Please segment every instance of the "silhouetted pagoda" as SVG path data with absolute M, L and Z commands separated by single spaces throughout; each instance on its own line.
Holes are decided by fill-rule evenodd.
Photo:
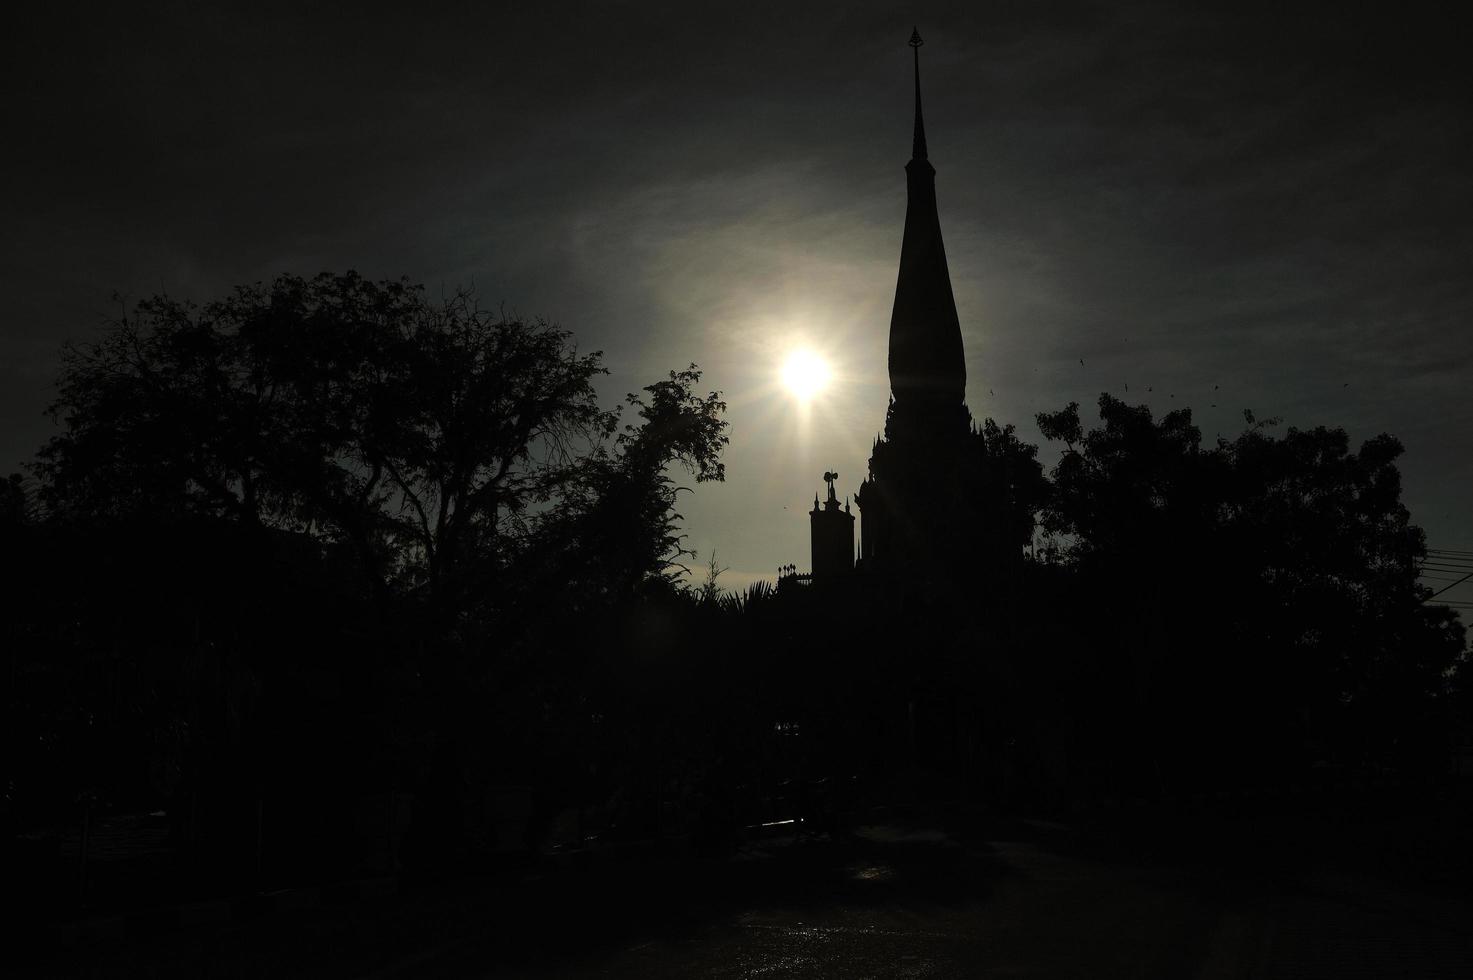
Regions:
M 869 573 L 952 576 L 964 571 L 970 576 L 1003 572 L 1022 557 L 1022 543 L 998 507 L 998 475 L 988 464 L 986 443 L 965 402 L 966 368 L 961 331 L 938 217 L 934 167 L 929 162 L 921 99 L 918 50 L 923 42 L 915 31 L 909 42 L 915 53 L 915 101 L 912 157 L 906 166 L 908 203 L 889 338 L 888 361 L 891 395 L 882 436 L 875 440 L 866 478 L 855 497 L 862 518 L 857 568 Z M 829 536 L 819 534 L 819 509 L 815 501 L 812 568 L 817 579 L 850 569 L 835 566 Z

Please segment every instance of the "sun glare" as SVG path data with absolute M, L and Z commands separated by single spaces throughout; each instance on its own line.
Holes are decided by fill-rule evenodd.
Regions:
M 830 377 L 830 370 L 825 361 L 810 350 L 798 350 L 789 355 L 782 367 L 782 382 L 791 394 L 802 401 L 808 401 L 821 392 L 828 384 Z

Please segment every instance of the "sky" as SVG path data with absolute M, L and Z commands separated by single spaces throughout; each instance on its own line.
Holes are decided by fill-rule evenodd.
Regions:
M 1033 416 L 1078 400 L 1089 420 L 1103 390 L 1163 413 L 1189 406 L 1207 441 L 1241 431 L 1243 408 L 1299 427 L 1344 426 L 1354 444 L 1385 431 L 1403 440 L 1404 499 L 1434 548 L 1473 550 L 1473 122 L 1463 43 L 1443 16 L 1411 6 L 975 3 L 501 5 L 482 2 L 398 5 L 146 3 L 52 6 L 18 15 L 7 28 L 2 281 L 8 310 L 0 326 L 0 472 L 18 470 L 54 429 L 45 416 L 63 342 L 93 340 L 121 303 L 161 293 L 207 302 L 236 284 L 353 268 L 372 278 L 411 278 L 435 294 L 473 285 L 485 305 L 556 322 L 606 359 L 608 401 L 696 361 L 729 402 L 728 480 L 681 497 L 689 545 L 728 569 L 720 582 L 734 588 L 808 559 L 807 511 L 831 468 L 842 496 L 858 487 L 887 403 L 886 342 L 901 240 L 911 129 L 911 27 L 920 28 L 927 136 L 967 359 L 969 408 L 1041 443 Z M 834 371 L 828 391 L 805 406 L 777 383 L 783 358 L 800 347 L 819 352 Z

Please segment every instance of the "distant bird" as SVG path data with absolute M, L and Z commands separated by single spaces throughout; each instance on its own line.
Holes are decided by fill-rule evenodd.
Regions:
M 1216 408 L 1217 406 L 1214 402 L 1211 406 L 1211 407 Z
M 1128 383 L 1125 383 L 1124 388 L 1125 392 L 1129 390 L 1129 387 Z
M 1349 386 L 1349 383 L 1347 382 L 1342 385 L 1343 388 Z
M 1213 391 L 1220 389 L 1220 385 L 1214 385 Z
M 1083 358 L 1079 358 L 1079 363 L 1082 367 L 1085 363 Z
M 994 393 L 993 389 L 989 389 L 989 395 L 991 396 L 995 396 L 995 391 Z
M 1148 386 L 1148 393 L 1153 391 L 1153 387 L 1152 386 Z

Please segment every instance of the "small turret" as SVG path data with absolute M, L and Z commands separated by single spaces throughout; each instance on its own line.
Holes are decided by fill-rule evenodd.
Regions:
M 822 475 L 827 484 L 826 499 L 821 509 L 816 494 L 814 508 L 810 515 L 812 573 L 816 579 L 851 573 L 854 567 L 854 516 L 849 512 L 848 501 L 841 507 L 835 490 L 836 472 L 828 471 Z

